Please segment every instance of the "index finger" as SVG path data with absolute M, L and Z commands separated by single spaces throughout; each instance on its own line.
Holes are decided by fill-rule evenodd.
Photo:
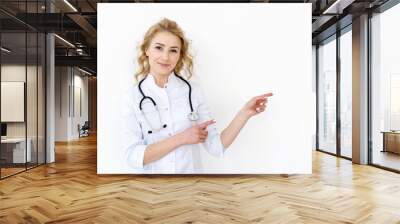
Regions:
M 265 93 L 267 94 L 263 94 L 255 97 L 255 99 L 261 99 L 273 96 L 273 93 Z
M 204 128 L 212 124 L 216 123 L 216 121 L 214 120 L 209 120 L 207 121 L 206 121 L 202 123 L 201 123 L 197 125 L 201 128 Z

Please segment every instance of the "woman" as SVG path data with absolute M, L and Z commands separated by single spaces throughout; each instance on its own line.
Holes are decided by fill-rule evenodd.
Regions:
M 215 126 L 215 121 L 211 118 L 211 114 L 199 86 L 195 83 L 187 81 L 192 75 L 193 64 L 191 56 L 188 51 L 189 44 L 183 32 L 175 22 L 168 19 L 163 19 L 148 30 L 140 47 L 138 61 L 139 69 L 134 78 L 140 83 L 134 86 L 128 97 L 128 109 L 124 114 L 128 119 L 126 125 L 127 132 L 125 147 L 128 164 L 140 173 L 202 173 L 195 169 L 193 158 L 193 150 L 199 150 L 199 143 L 204 144 L 205 149 L 211 154 L 219 157 L 224 155 L 224 151 L 230 146 L 242 128 L 251 117 L 264 111 L 268 97 L 273 95 L 269 93 L 254 97 L 241 108 L 227 127 L 219 134 Z M 179 75 L 186 71 L 186 79 Z

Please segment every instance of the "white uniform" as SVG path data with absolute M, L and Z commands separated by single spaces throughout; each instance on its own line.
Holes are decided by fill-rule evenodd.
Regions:
M 171 73 L 168 78 L 166 85 L 162 88 L 156 85 L 153 75 L 149 74 L 142 84 L 141 87 L 145 95 L 151 97 L 156 103 L 160 112 L 162 125 L 167 123 L 167 127 L 148 135 L 148 131 L 151 129 L 145 120 L 139 108 L 139 103 L 142 97 L 137 84 L 132 88 L 126 98 L 126 105 L 123 110 L 123 119 L 124 123 L 123 144 L 127 161 L 130 167 L 133 167 L 137 173 L 167 173 L 171 174 L 178 173 L 201 173 L 201 170 L 196 170 L 194 165 L 193 156 L 193 150 L 200 150 L 200 144 L 184 145 L 177 148 L 158 160 L 143 166 L 144 153 L 148 145 L 162 140 L 178 133 L 192 126 L 192 122 L 187 118 L 190 111 L 189 100 L 189 89 L 187 84 Z M 194 111 L 198 113 L 199 117 L 197 123 L 201 123 L 208 120 L 212 119 L 209 108 L 204 101 L 203 92 L 196 83 L 189 81 L 192 87 L 192 103 Z M 224 156 L 224 148 L 221 142 L 219 133 L 216 128 L 216 124 L 208 125 L 208 136 L 203 146 L 211 154 L 218 157 Z M 153 128 L 160 127 L 157 110 L 153 105 L 150 100 L 145 100 L 142 104 L 142 108 Z

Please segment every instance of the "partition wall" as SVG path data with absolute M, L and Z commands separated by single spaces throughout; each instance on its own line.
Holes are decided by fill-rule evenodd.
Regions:
M 38 13 L 45 12 L 44 1 L 19 1 L 18 6 L 21 11 L 14 15 L 1 8 L 0 15 L 0 44 L 1 48 L 0 61 L 0 79 L 1 83 L 0 88 L 1 95 L 0 99 L 1 103 L 0 108 L 1 131 L 0 158 L 0 177 L 1 179 L 29 169 L 45 163 L 46 159 L 45 147 L 46 125 L 45 105 L 46 89 L 46 42 L 45 33 L 30 26 L 25 22 L 29 13 Z M 6 0 L 0 4 L 6 4 Z

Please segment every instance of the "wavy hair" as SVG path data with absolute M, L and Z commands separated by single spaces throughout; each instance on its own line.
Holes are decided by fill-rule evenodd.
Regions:
M 186 73 L 183 77 L 187 79 L 191 78 L 193 74 L 193 56 L 189 52 L 189 42 L 185 36 L 183 31 L 176 22 L 165 18 L 160 21 L 149 28 L 145 34 L 142 42 L 139 47 L 138 52 L 139 50 L 137 61 L 139 66 L 138 70 L 135 74 L 136 81 L 139 81 L 140 78 L 144 78 L 150 71 L 150 66 L 147 57 L 145 53 L 149 46 L 153 38 L 157 33 L 162 32 L 168 32 L 176 36 L 181 40 L 181 44 L 180 57 L 174 69 L 177 74 L 181 74 L 182 71 Z

